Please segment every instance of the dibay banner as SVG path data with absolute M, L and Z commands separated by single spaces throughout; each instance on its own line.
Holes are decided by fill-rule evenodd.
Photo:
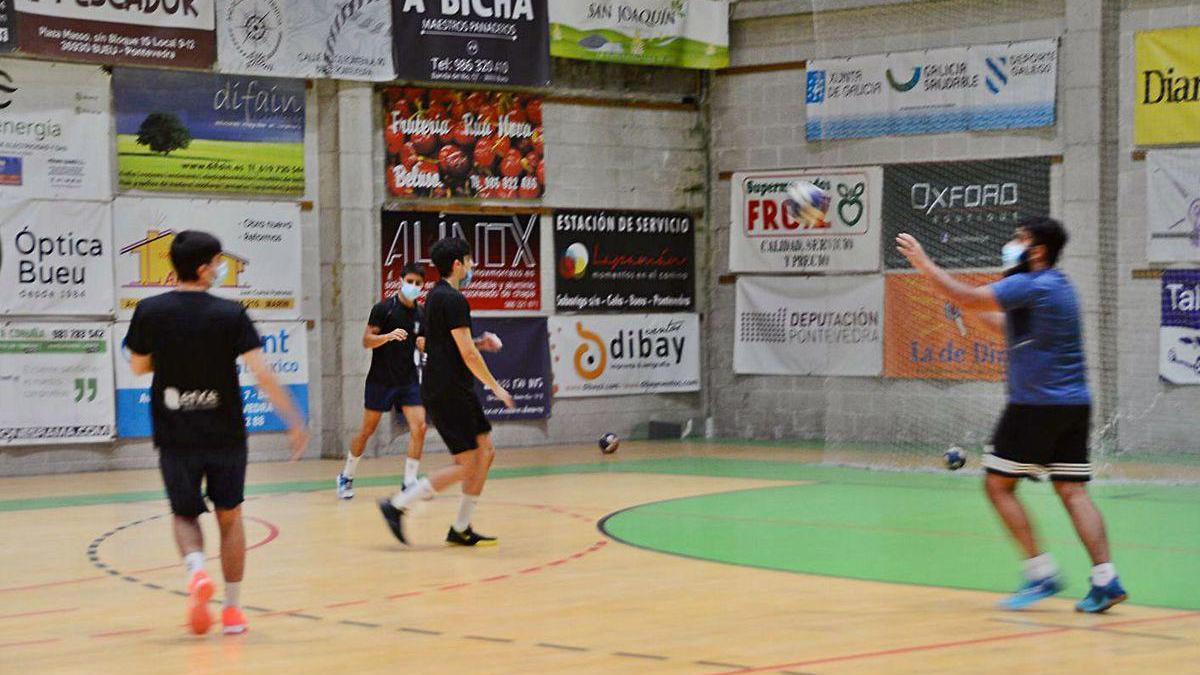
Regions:
M 729 0 L 611 0 L 600 2 L 589 0 L 550 0 L 551 55 L 556 57 L 652 66 L 668 66 L 702 69 L 719 69 L 729 65 Z
M 812 60 L 807 63 L 806 90 L 806 137 L 811 141 L 891 135 L 927 134 L 1052 126 L 1055 122 L 1058 43 L 1056 39 Z
M 555 397 L 580 397 L 687 392 L 700 391 L 699 318 L 697 314 L 653 314 L 649 315 L 579 315 L 550 317 L 549 325 Z

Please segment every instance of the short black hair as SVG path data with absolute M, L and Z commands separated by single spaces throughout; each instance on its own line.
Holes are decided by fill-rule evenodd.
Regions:
M 471 246 L 464 240 L 456 237 L 449 237 L 436 242 L 432 248 L 430 256 L 441 277 L 447 277 L 452 273 L 454 261 L 461 261 L 472 254 Z
M 1031 216 L 1020 221 L 1016 226 L 1029 233 L 1035 246 L 1040 245 L 1046 247 L 1046 261 L 1049 266 L 1053 267 L 1057 262 L 1064 247 L 1069 239 L 1069 235 L 1060 221 L 1046 216 Z
M 423 280 L 425 277 L 425 266 L 415 262 L 409 262 L 402 267 L 400 275 L 402 279 L 410 274 L 414 274 L 419 275 Z
M 211 262 L 213 258 L 221 253 L 223 249 L 222 245 L 218 238 L 209 233 L 197 230 L 185 230 L 176 234 L 170 248 L 169 255 L 178 280 L 182 282 L 189 282 L 198 280 L 198 268 Z

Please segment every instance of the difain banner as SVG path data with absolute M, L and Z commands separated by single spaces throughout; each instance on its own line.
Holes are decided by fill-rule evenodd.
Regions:
M 549 326 L 555 396 L 563 398 L 700 391 L 699 318 L 697 314 L 655 314 L 651 315 L 579 315 L 550 317 Z

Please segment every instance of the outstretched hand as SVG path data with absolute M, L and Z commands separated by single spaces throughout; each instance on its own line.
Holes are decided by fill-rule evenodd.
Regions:
M 922 246 L 913 236 L 906 233 L 901 233 L 895 239 L 897 251 L 906 258 L 913 267 L 919 270 L 923 269 L 930 261 Z

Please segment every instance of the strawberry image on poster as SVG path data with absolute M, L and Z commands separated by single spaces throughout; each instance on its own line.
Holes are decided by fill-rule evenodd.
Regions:
M 386 151 L 385 169 L 388 192 L 393 198 L 469 198 L 503 200 L 536 200 L 543 196 L 545 188 L 544 140 L 542 124 L 542 98 L 533 95 L 505 92 L 462 91 L 408 87 L 395 87 L 384 90 L 384 136 Z

